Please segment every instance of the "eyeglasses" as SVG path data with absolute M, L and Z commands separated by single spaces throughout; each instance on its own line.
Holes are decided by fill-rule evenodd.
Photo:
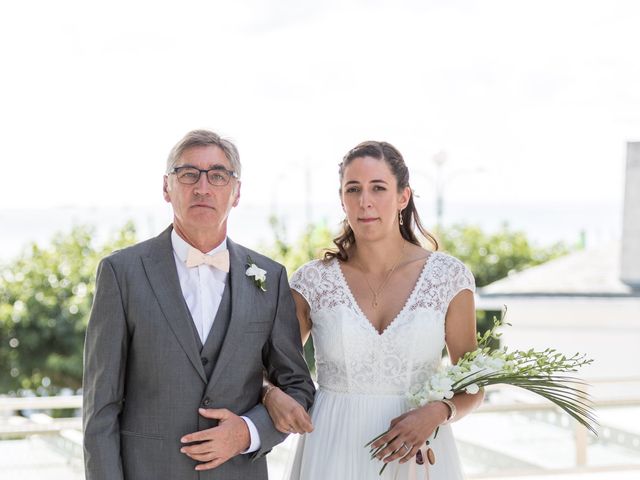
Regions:
M 205 170 L 190 166 L 180 166 L 178 167 L 174 167 L 170 174 L 175 174 L 179 182 L 183 184 L 190 185 L 196 184 L 199 180 L 202 173 L 205 173 L 209 184 L 213 186 L 226 186 L 232 177 L 237 179 L 239 175 L 234 171 L 228 170 L 222 167 L 218 166 Z

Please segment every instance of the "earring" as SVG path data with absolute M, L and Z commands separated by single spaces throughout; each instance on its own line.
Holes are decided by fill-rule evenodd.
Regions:
M 398 211 L 399 223 L 401 227 L 403 225 L 402 210 L 400 210 Z

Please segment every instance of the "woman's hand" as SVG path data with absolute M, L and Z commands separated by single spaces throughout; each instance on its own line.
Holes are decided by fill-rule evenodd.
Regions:
M 384 448 L 377 453 L 376 458 L 387 463 L 399 459 L 401 463 L 405 463 L 415 456 L 418 451 L 439 425 L 443 424 L 449 417 L 449 407 L 441 402 L 433 402 L 419 408 L 411 410 L 392 420 L 388 431 L 371 445 L 374 450 L 386 444 Z
M 303 407 L 295 400 L 290 396 L 274 385 L 264 398 L 263 403 L 267 410 L 277 430 L 283 433 L 304 433 L 313 431 L 313 426 L 310 417 Z

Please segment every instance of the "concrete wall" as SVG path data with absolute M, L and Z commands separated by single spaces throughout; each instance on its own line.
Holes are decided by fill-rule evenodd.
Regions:
M 573 298 L 504 298 L 491 298 L 497 305 L 506 304 L 508 308 L 506 320 L 513 327 L 505 327 L 503 331 L 504 344 L 512 348 L 522 349 L 551 347 L 570 355 L 580 351 L 595 359 L 594 364 L 584 369 L 581 376 L 585 378 L 640 377 L 640 298 L 605 299 Z
M 623 226 L 621 261 L 621 280 L 629 285 L 640 289 L 640 142 L 628 142 L 627 147 L 627 153 Z

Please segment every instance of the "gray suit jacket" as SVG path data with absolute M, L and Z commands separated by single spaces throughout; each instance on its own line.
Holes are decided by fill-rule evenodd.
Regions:
M 285 269 L 275 262 L 228 240 L 230 259 L 231 312 L 224 342 L 210 377 L 206 376 L 189 312 L 181 291 L 170 238 L 171 226 L 159 236 L 113 254 L 102 260 L 98 269 L 95 296 L 86 336 L 84 360 L 84 443 L 86 480 L 111 479 L 194 479 L 267 479 L 265 454 L 285 437 L 275 429 L 259 399 L 264 367 L 272 380 L 308 410 L 313 400 L 314 388 L 302 354 L 299 329 Z M 249 417 L 257 427 L 261 440 L 261 449 L 253 454 L 236 456 L 216 469 L 199 473 L 193 469 L 197 463 L 179 451 L 181 436 L 216 425 L 198 414 L 198 407 L 224 408 Z M 245 273 L 248 255 L 267 273 L 267 292 L 261 291 Z

